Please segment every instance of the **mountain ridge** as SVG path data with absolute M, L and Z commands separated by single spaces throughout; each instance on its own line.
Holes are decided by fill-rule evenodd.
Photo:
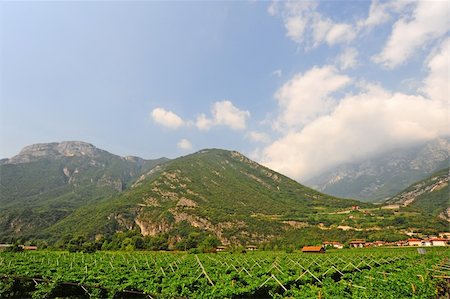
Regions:
M 423 211 L 432 215 L 437 216 L 450 222 L 450 204 L 449 181 L 450 171 L 448 167 L 437 172 L 425 179 L 415 183 L 410 186 L 395 196 L 386 201 L 387 204 L 396 205 L 411 206 L 423 210 Z
M 166 158 L 153 160 L 133 159 L 127 159 L 96 148 L 92 144 L 77 141 L 73 142 L 44 143 L 27 146 L 17 155 L 4 161 L 0 166 L 0 204 L 3 208 L 0 212 L 0 227 L 4 232 L 9 233 L 38 230 L 42 229 L 57 222 L 68 215 L 81 206 L 103 200 L 123 191 L 134 178 L 158 164 L 165 162 Z
M 50 158 L 62 157 L 79 156 L 84 156 L 93 157 L 101 153 L 106 153 L 106 151 L 101 150 L 92 145 L 92 144 L 80 141 L 64 141 L 62 142 L 39 143 L 26 146 L 16 155 L 8 159 L 4 159 L 4 164 L 17 164 L 30 162 L 38 160 L 43 157 Z
M 136 181 L 129 190 L 108 204 L 102 204 L 101 207 L 90 209 L 104 212 L 101 218 L 110 220 L 109 224 L 100 228 L 102 221 L 98 220 L 94 226 L 87 223 L 83 225 L 91 234 L 104 232 L 112 228 L 137 229 L 145 236 L 153 237 L 162 234 L 176 235 L 179 229 L 189 227 L 211 232 L 224 244 L 252 242 L 266 242 L 292 227 L 305 225 L 310 213 L 332 211 L 341 208 L 349 208 L 353 205 L 363 204 L 357 201 L 331 197 L 306 187 L 287 177 L 256 163 L 236 151 L 229 151 L 218 149 L 205 149 L 195 153 L 172 160 L 151 170 Z M 80 216 L 67 219 L 68 223 L 56 228 L 60 234 L 68 233 L 71 223 L 83 222 Z M 120 214 L 114 211 L 127 211 Z
M 318 192 L 251 160 L 238 152 L 218 149 L 204 149 L 192 154 L 171 160 L 147 160 L 139 167 L 140 158 L 124 158 L 105 152 L 97 156 L 69 151 L 67 155 L 62 156 L 51 151 L 50 156 L 32 155 L 36 160 L 22 163 L 1 165 L 0 203 L 4 208 L 0 213 L 0 240 L 22 239 L 29 240 L 44 240 L 53 244 L 66 241 L 78 236 L 91 239 L 103 238 L 111 241 L 114 235 L 130 232 L 166 244 L 168 248 L 182 248 L 189 238 L 199 235 L 217 238 L 222 244 L 248 244 L 316 242 L 326 239 L 344 241 L 352 238 L 387 239 L 403 238 L 408 231 L 445 231 L 448 225 L 435 217 L 431 217 L 409 207 L 400 207 L 397 211 L 354 200 L 338 198 Z
M 360 162 L 344 164 L 311 179 L 305 182 L 305 184 L 319 191 L 336 196 L 351 198 L 357 198 L 364 201 L 377 202 L 382 202 L 406 188 L 417 181 L 424 179 L 439 170 L 449 166 L 450 150 L 450 137 L 446 137 L 410 147 L 402 148 L 385 153 Z

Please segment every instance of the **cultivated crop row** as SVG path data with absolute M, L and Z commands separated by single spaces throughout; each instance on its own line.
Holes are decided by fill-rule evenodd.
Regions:
M 434 249 L 421 256 L 415 250 L 405 249 L 382 250 L 350 250 L 322 255 L 289 254 L 268 252 L 262 252 L 243 254 L 202 254 L 138 252 L 132 253 L 112 253 L 106 252 L 90 254 L 57 252 L 38 252 L 7 254 L 0 254 L 0 297 L 10 297 L 28 295 L 36 298 L 80 296 L 85 297 L 120 297 L 128 295 L 156 298 L 171 298 L 278 297 L 313 298 L 398 298 L 408 297 L 425 298 L 444 296 L 448 289 L 448 277 L 450 273 L 450 266 L 445 258 L 449 253 L 449 249 Z

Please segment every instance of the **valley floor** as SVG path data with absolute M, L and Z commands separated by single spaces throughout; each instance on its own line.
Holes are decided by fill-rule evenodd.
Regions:
M 418 248 L 373 248 L 330 250 L 323 254 L 308 254 L 297 252 L 290 253 L 257 251 L 244 254 L 230 253 L 204 254 L 192 254 L 176 252 L 100 252 L 91 254 L 44 251 L 13 253 L 0 253 L 0 298 L 66 298 L 70 297 L 109 298 L 280 298 L 288 297 L 295 298 L 447 298 L 450 294 L 450 247 L 428 248 L 419 252 Z

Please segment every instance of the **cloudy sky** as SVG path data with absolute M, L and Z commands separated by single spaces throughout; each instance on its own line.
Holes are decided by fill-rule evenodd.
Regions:
M 449 134 L 449 57 L 450 1 L 410 1 L 332 1 L 260 2 L 256 1 L 210 2 L 106 2 L 0 2 L 0 157 L 11 157 L 27 144 L 81 139 L 118 155 L 137 155 L 145 158 L 174 157 L 211 147 L 237 150 L 262 163 L 295 179 L 302 181 L 338 164 L 362 159 L 389 149 L 414 144 Z

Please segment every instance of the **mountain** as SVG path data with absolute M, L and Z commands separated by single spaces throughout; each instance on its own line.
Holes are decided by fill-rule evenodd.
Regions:
M 322 192 L 336 196 L 350 198 L 358 199 L 371 202 L 381 202 L 403 190 L 415 182 L 424 179 L 439 170 L 449 166 L 450 148 L 450 138 L 442 138 L 426 143 L 407 148 L 396 149 L 370 159 L 356 163 L 345 164 L 337 167 L 305 182 L 306 185 Z
M 149 238 L 165 238 L 168 244 L 175 248 L 192 233 L 206 233 L 214 236 L 223 244 L 239 244 L 281 242 L 286 244 L 311 243 L 326 239 L 346 240 L 356 237 L 379 239 L 403 238 L 406 231 L 415 231 L 430 230 L 434 232 L 445 231 L 447 227 L 445 222 L 434 217 L 429 217 L 407 207 L 393 210 L 353 200 L 337 198 L 323 194 L 304 186 L 289 178 L 260 165 L 237 152 L 215 149 L 206 149 L 193 154 L 175 159 L 154 168 L 136 180 L 128 190 L 111 200 L 80 208 L 74 213 L 43 232 L 52 236 L 76 235 L 109 236 L 118 232 L 134 230 Z
M 395 205 L 410 206 L 421 210 L 432 215 L 440 217 L 450 222 L 450 203 L 449 180 L 450 173 L 448 168 L 435 173 L 426 179 L 413 184 L 395 196 L 386 201 L 387 204 Z
M 347 208 L 360 203 L 356 201 L 335 198 L 323 194 L 301 185 L 293 180 L 260 165 L 238 153 L 215 149 L 207 149 L 191 155 L 173 160 L 152 170 L 136 181 L 129 190 L 111 202 L 87 209 L 81 213 L 62 222 L 56 228 L 60 233 L 67 232 L 73 224 L 83 222 L 82 215 L 89 213 L 98 217 L 98 221 L 84 221 L 83 227 L 85 233 L 100 232 L 109 233 L 114 230 L 134 227 L 139 228 L 142 234 L 152 236 L 173 231 L 182 225 L 200 228 L 213 232 L 224 243 L 239 242 L 250 239 L 255 242 L 260 242 L 276 235 L 287 228 L 292 219 L 292 225 L 300 225 L 313 213 L 332 211 L 342 208 Z
M 0 166 L 0 227 L 0 236 L 15 233 L 27 233 L 31 234 L 50 226 L 69 215 L 78 208 L 103 200 L 125 190 L 132 180 L 155 166 L 168 160 L 164 158 L 153 160 L 146 160 L 136 157 L 120 157 L 99 149 L 90 144 L 77 141 L 37 144 L 25 147 L 19 154 L 9 159 L 2 159 Z
M 31 154 L 20 154 L 1 165 L 2 210 L 0 214 L 0 241 L 15 239 L 28 240 L 44 240 L 52 244 L 64 244 L 78 238 L 106 240 L 111 245 L 119 234 L 126 245 L 140 236 L 152 243 L 165 244 L 170 248 L 190 248 L 185 243 L 199 235 L 214 237 L 223 244 L 314 244 L 327 239 L 346 241 L 357 238 L 392 240 L 406 237 L 405 233 L 412 231 L 439 233 L 448 230 L 447 222 L 437 217 L 432 217 L 408 206 L 391 209 L 354 200 L 338 198 L 320 193 L 251 160 L 237 152 L 218 149 L 207 149 L 162 163 L 119 157 L 97 149 L 70 151 L 61 150 L 59 144 L 53 144 L 35 151 Z

